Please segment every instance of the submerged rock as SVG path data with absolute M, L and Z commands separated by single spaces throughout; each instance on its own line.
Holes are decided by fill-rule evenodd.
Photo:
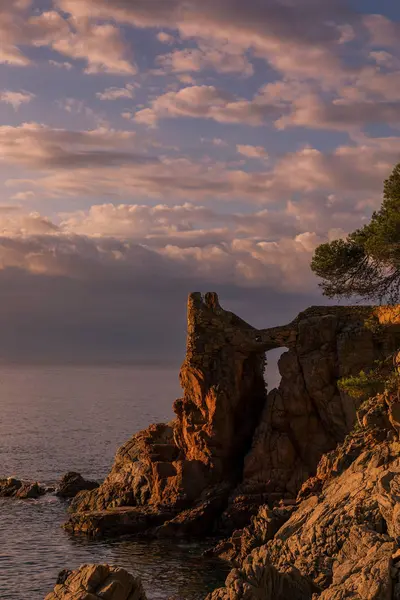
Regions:
M 79 492 L 86 490 L 91 490 L 95 489 L 99 487 L 99 483 L 94 481 L 86 480 L 78 473 L 74 472 L 68 472 L 63 476 L 56 489 L 56 495 L 62 498 L 70 499 L 75 497 Z
M 104 565 L 84 565 L 75 571 L 62 571 L 59 575 L 54 591 L 47 595 L 44 600 L 147 600 L 140 579 L 133 576 L 124 569 L 103 564 Z
M 47 493 L 47 489 L 39 484 L 38 482 L 29 482 L 10 477 L 11 478 L 0 479 L 0 497 L 11 497 L 21 499 L 36 499 Z
M 369 365 L 395 342 L 391 329 L 378 339 L 363 324 L 368 317 L 386 318 L 391 309 L 383 307 L 313 307 L 303 312 L 289 325 L 261 330 L 257 330 L 232 313 L 221 308 L 216 294 L 210 293 L 203 297 L 196 293 L 189 296 L 187 353 L 179 376 L 185 394 L 174 403 L 175 420 L 170 423 L 153 425 L 133 436 L 118 452 L 111 472 L 99 488 L 78 493 L 71 505 L 71 518 L 65 528 L 75 533 L 84 532 L 93 535 L 115 535 L 143 531 L 147 524 L 150 535 L 203 535 L 245 528 L 261 506 L 267 503 L 271 508 L 282 500 L 292 504 L 305 481 L 316 474 L 319 459 L 343 441 L 355 423 L 358 404 L 338 389 L 338 379 L 358 372 Z M 266 394 L 264 378 L 265 352 L 282 347 L 289 349 L 278 362 L 282 378 L 279 388 Z M 394 423 L 397 415 L 394 405 L 390 418 Z M 321 481 L 317 478 L 314 482 L 316 492 Z

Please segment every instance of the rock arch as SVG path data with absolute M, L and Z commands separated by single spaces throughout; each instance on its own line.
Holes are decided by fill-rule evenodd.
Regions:
M 399 307 L 310 307 L 288 325 L 258 330 L 220 306 L 217 293 L 189 295 L 187 353 L 179 374 L 184 396 L 173 403 L 176 417 L 172 423 L 154 425 L 134 436 L 118 451 L 113 469 L 100 489 L 78 495 L 72 506 L 73 515 L 68 525 L 69 530 L 96 533 L 148 529 L 165 521 L 164 533 L 206 533 L 213 527 L 216 517 L 230 530 L 244 525 L 261 504 L 293 499 L 304 481 L 315 472 L 320 457 L 341 442 L 353 426 L 358 404 L 339 390 L 337 383 L 340 377 L 357 373 L 374 362 L 393 342 L 392 328 L 376 335 L 364 323 L 373 317 L 379 323 L 400 323 Z M 289 348 L 278 361 L 282 378 L 278 388 L 266 394 L 264 378 L 265 351 L 283 347 Z

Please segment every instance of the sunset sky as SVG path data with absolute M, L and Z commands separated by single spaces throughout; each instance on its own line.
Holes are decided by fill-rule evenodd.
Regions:
M 257 326 L 281 324 L 311 304 L 324 303 L 308 265 L 316 246 L 361 226 L 382 203 L 382 183 L 400 157 L 400 2 L 383 0 L 0 0 L 0 360 L 22 361 L 173 360 L 182 358 L 185 330 L 185 305 L 188 291 L 219 291 L 223 304 Z

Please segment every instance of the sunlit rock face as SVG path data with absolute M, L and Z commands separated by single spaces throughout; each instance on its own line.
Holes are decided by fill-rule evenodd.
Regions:
M 224 588 L 218 589 L 208 596 L 206 600 L 285 600 L 292 597 L 301 600 L 341 600 L 347 598 L 362 600 L 392 600 L 400 596 L 400 558 L 399 543 L 400 523 L 399 506 L 400 494 L 400 452 L 399 433 L 390 416 L 393 407 L 398 401 L 398 390 L 378 395 L 363 403 L 357 414 L 357 426 L 336 449 L 321 458 L 316 474 L 304 483 L 294 506 L 270 509 L 264 505 L 249 525 L 213 549 L 212 554 L 229 559 L 236 567 L 229 575 Z
M 259 331 L 232 313 L 221 308 L 216 293 L 189 295 L 187 353 L 179 375 L 184 396 L 174 403 L 176 418 L 171 423 L 154 425 L 135 435 L 118 451 L 112 471 L 98 489 L 78 494 L 71 506 L 72 515 L 66 526 L 68 530 L 96 535 L 113 535 L 137 531 L 163 535 L 204 535 L 217 529 L 227 532 L 246 524 L 261 504 L 293 499 L 306 479 L 315 473 L 319 459 L 343 440 L 354 424 L 358 404 L 338 390 L 337 382 L 340 377 L 359 372 L 395 344 L 396 332 L 389 328 L 383 337 L 365 327 L 365 321 L 373 316 L 378 322 L 392 318 L 389 309 L 368 307 L 311 307 L 287 325 Z M 279 388 L 266 393 L 264 378 L 265 352 L 275 348 L 288 348 L 278 363 L 282 378 Z
M 84 565 L 74 571 L 64 571 L 60 573 L 57 583 L 52 593 L 48 594 L 45 600 L 79 600 L 77 599 L 98 600 L 104 599 L 111 600 L 146 600 L 146 596 L 141 583 L 140 579 L 133 576 L 124 569 L 103 564 L 104 565 Z

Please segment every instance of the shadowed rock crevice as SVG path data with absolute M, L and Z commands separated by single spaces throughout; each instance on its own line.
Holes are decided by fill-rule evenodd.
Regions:
M 305 479 L 315 474 L 320 457 L 341 442 L 352 428 L 356 417 L 357 403 L 338 389 L 337 382 L 340 377 L 355 374 L 372 363 L 393 341 L 389 329 L 383 341 L 363 325 L 372 314 L 379 320 L 386 319 L 389 308 L 359 307 L 311 307 L 287 325 L 259 331 L 232 313 L 221 308 L 216 293 L 189 295 L 187 351 L 180 373 L 183 396 L 174 403 L 175 418 L 171 423 L 154 425 L 134 436 L 118 451 L 112 471 L 98 489 L 78 494 L 71 507 L 72 515 L 66 526 L 71 532 L 83 532 L 93 535 L 107 535 L 138 531 L 168 535 L 205 535 L 216 530 L 228 532 L 246 525 L 262 504 L 294 500 Z M 278 362 L 282 378 L 279 387 L 267 393 L 264 380 L 265 352 L 277 348 L 288 348 Z

